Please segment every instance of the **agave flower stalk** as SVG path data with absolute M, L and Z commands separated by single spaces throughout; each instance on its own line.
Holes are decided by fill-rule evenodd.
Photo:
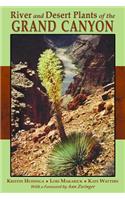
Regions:
M 64 126 L 62 120 L 62 114 L 60 108 L 60 106 L 55 104 L 56 118 L 58 126 L 58 130 L 59 130 L 61 140 L 63 141 L 67 138 L 65 132 Z
M 40 56 L 38 66 L 38 74 L 40 79 L 42 83 L 45 87 L 47 91 L 49 98 L 52 100 L 54 107 L 55 110 L 58 127 L 59 133 L 60 133 L 60 137 L 62 141 L 66 139 L 66 136 L 62 120 L 62 115 L 60 107 L 61 93 L 62 82 L 63 76 L 61 63 L 60 61 L 54 52 L 50 49 L 49 49 L 45 51 Z

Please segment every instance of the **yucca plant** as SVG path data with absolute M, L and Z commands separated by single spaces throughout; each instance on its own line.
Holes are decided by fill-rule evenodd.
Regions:
M 75 132 L 68 136 L 66 140 L 56 144 L 53 149 L 48 159 L 48 168 L 51 175 L 56 176 L 72 176 L 76 175 L 77 169 L 77 167 L 81 167 L 80 166 L 85 164 L 95 158 L 96 153 L 98 153 L 97 149 L 98 145 L 97 141 L 91 136 L 93 135 L 82 133 L 77 133 Z
M 40 79 L 42 83 L 45 87 L 49 96 L 53 103 L 55 109 L 59 132 L 60 133 L 60 137 L 62 141 L 66 139 L 66 136 L 64 128 L 62 121 L 62 115 L 60 107 L 61 96 L 61 92 L 62 82 L 63 76 L 61 63 L 57 56 L 56 55 L 51 49 L 47 49 L 47 50 L 43 52 L 44 53 L 40 55 L 38 66 L 38 74 Z
M 87 162 L 91 160 L 94 156 L 96 144 L 97 144 L 95 140 L 91 135 L 79 133 L 72 133 L 71 135 L 67 136 L 66 135 L 62 121 L 61 104 L 61 94 L 62 80 L 63 76 L 61 63 L 60 61 L 54 52 L 50 49 L 48 49 L 40 56 L 38 66 L 38 74 L 41 81 L 47 90 L 48 95 L 51 99 L 53 103 L 55 110 L 58 127 L 61 140 L 58 144 L 55 145 L 48 159 L 48 169 L 51 175 L 54 176 L 71 176 L 76 175 L 76 171 L 77 167 L 83 165 Z

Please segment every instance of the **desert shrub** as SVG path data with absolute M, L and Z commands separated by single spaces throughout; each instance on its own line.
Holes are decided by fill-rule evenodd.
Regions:
M 48 159 L 48 169 L 51 175 L 54 176 L 72 176 L 76 175 L 76 170 L 78 166 L 84 165 L 94 159 L 96 154 L 96 148 L 98 144 L 97 143 L 95 139 L 89 134 L 75 133 L 75 132 L 68 136 L 67 135 L 67 139 L 55 145 Z

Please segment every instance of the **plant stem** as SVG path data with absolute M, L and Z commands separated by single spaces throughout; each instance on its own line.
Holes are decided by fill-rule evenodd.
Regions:
M 58 126 L 58 128 L 61 140 L 63 141 L 67 138 L 64 127 L 62 120 L 62 114 L 59 107 L 61 107 L 59 105 L 55 104 L 56 118 Z

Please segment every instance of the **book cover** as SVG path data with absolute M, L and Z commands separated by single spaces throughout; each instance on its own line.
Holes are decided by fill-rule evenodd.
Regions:
M 125 94 L 124 90 L 125 86 L 125 59 L 124 54 L 125 48 L 124 41 L 125 29 L 124 25 L 125 15 L 125 7 L 15 7 L 0 7 L 0 106 L 1 110 L 0 127 L 0 192 L 30 192 L 34 193 L 53 192 L 76 192 L 81 193 L 114 192 L 125 192 Z

